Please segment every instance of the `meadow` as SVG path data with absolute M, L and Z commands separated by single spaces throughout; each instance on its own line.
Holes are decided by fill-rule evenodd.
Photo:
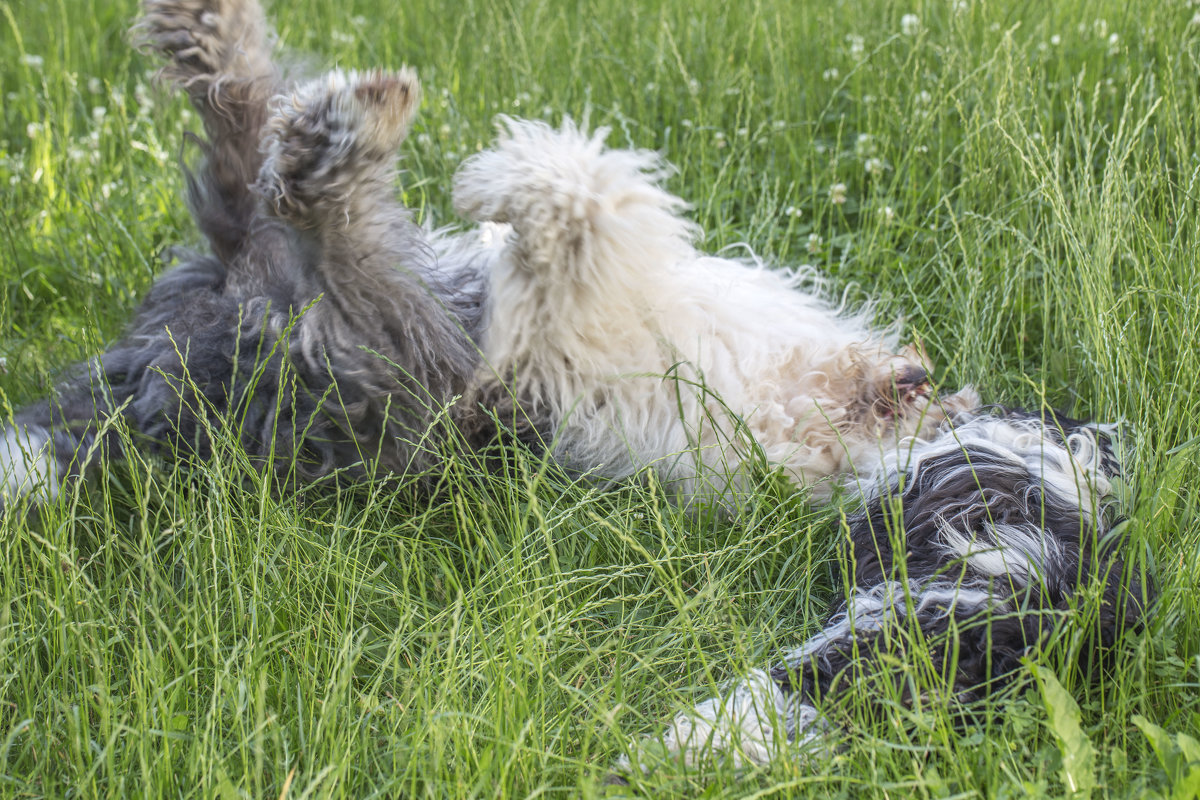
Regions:
M 0 518 L 0 797 L 912 797 L 1194 797 L 1200 795 L 1200 463 L 1200 286 L 1196 280 L 1200 175 L 1200 4 L 1178 0 L 911 0 L 691 0 L 459 0 L 298 0 L 269 8 L 285 47 L 302 66 L 416 66 L 426 93 L 397 191 L 422 218 L 453 225 L 448 182 L 460 160 L 490 142 L 498 113 L 611 127 L 610 144 L 657 149 L 678 168 L 668 185 L 692 204 L 708 250 L 745 245 L 779 265 L 814 264 L 849 304 L 875 299 L 879 322 L 897 322 L 933 356 L 941 386 L 976 385 L 985 400 L 1122 422 L 1128 451 L 1120 510 L 1130 558 L 1154 577 L 1161 595 L 1144 630 L 1129 633 L 1100 667 L 1083 670 L 1072 629 L 1024 670 L 1004 697 L 964 718 L 953 704 L 931 702 L 873 717 L 864 702 L 841 704 L 837 750 L 823 759 L 784 759 L 766 768 L 664 766 L 634 788 L 599 785 L 613 761 L 675 712 L 809 636 L 846 595 L 837 556 L 842 508 L 819 508 L 768 474 L 731 514 L 679 511 L 650 479 L 606 489 L 570 480 L 529 454 L 513 453 L 509 471 L 483 480 L 453 459 L 432 503 L 395 478 L 342 490 L 279 491 L 228 443 L 210 463 L 187 467 L 135 455 L 46 505 Z M 154 87 L 154 61 L 132 50 L 125 32 L 137 12 L 131 0 L 0 0 L 0 412 L 46 394 L 66 367 L 114 341 L 173 245 L 199 243 L 183 202 L 179 157 L 195 158 L 183 135 L 198 124 L 185 102 Z

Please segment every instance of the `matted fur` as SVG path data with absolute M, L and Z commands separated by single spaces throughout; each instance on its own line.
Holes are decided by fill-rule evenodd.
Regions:
M 182 254 L 180 263 L 156 281 L 126 334 L 111 350 L 75 369 L 54 396 L 18 412 L 0 447 L 0 499 L 54 496 L 62 479 L 87 467 L 101 446 L 118 455 L 121 441 L 108 421 L 119 414 L 143 447 L 207 454 L 212 424 L 231 425 L 249 455 L 284 476 L 310 482 L 332 473 L 358 477 L 377 468 L 403 474 L 422 474 L 438 463 L 440 428 L 430 425 L 467 386 L 477 368 L 484 288 L 478 256 L 453 238 L 430 236 L 395 199 L 396 152 L 418 103 L 418 84 L 413 73 L 341 73 L 293 86 L 272 61 L 272 35 L 256 0 L 147 0 L 135 32 L 143 46 L 165 58 L 164 80 L 187 91 L 205 126 L 204 159 L 188 176 L 188 200 L 212 254 Z
M 1139 626 L 1153 591 L 1126 568 L 1119 540 L 1112 536 L 1106 507 L 1120 468 L 1107 429 L 1070 420 L 996 409 L 958 415 L 929 440 L 907 440 L 863 486 L 864 510 L 848 519 L 849 560 L 855 587 L 845 607 L 823 629 L 769 670 L 756 670 L 723 693 L 678 716 L 660 736 L 668 752 L 691 765 L 712 760 L 764 764 L 783 753 L 810 758 L 830 750 L 833 723 L 821 710 L 848 692 L 869 708 L 877 697 L 914 699 L 914 691 L 963 703 L 978 700 L 1005 684 L 1021 667 L 1021 661 L 1073 616 L 1093 645 L 1086 658 L 1113 645 L 1121 631 Z M 910 664 L 914 648 L 930 654 L 920 662 L 941 671 L 935 686 L 924 685 L 896 664 Z M 1099 587 L 1099 601 L 1082 599 L 1084 591 Z M 634 767 L 626 757 L 617 768 L 627 776 Z
M 476 220 L 511 226 L 491 269 L 491 319 L 485 342 L 486 365 L 475 395 L 491 407 L 506 395 L 514 398 L 527 427 L 540 431 L 560 463 L 577 472 L 618 479 L 649 466 L 685 498 L 722 493 L 727 479 L 740 480 L 749 461 L 760 459 L 823 496 L 829 493 L 831 476 L 872 470 L 901 437 L 932 432 L 945 414 L 977 405 L 971 390 L 930 403 L 925 366 L 913 348 L 901 348 L 893 334 L 872 328 L 867 314 L 836 310 L 807 274 L 788 274 L 759 263 L 707 255 L 695 250 L 696 227 L 680 215 L 685 203 L 661 187 L 667 168 L 653 152 L 606 149 L 604 129 L 589 136 L 569 121 L 556 130 L 543 123 L 505 119 L 497 146 L 466 161 L 455 178 L 454 199 L 459 211 Z

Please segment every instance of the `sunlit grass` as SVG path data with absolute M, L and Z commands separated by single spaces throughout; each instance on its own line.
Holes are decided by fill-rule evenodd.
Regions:
M 454 222 L 447 188 L 456 163 L 489 142 L 497 113 L 608 125 L 612 144 L 658 149 L 679 168 L 669 184 L 692 205 L 711 251 L 743 241 L 774 262 L 817 265 L 852 302 L 877 297 L 881 324 L 896 320 L 935 357 L 943 385 L 975 384 L 986 400 L 1125 422 L 1130 549 L 1153 568 L 1162 595 L 1146 633 L 1127 637 L 1098 680 L 1087 680 L 1054 653 L 1041 660 L 1076 703 L 1096 794 L 1165 796 L 1195 777 L 1200 637 L 1196 437 L 1200 436 L 1200 289 L 1196 282 L 1200 21 L 1186 2 L 950 2 L 925 4 L 752 2 L 351 2 L 308 0 L 271 8 L 283 41 L 306 65 L 414 65 L 427 99 L 407 147 L 403 199 L 439 223 Z M 0 524 L 0 794 L 23 796 L 593 796 L 613 759 L 675 711 L 809 635 L 842 595 L 836 511 L 815 509 L 768 480 L 734 519 L 677 511 L 649 481 L 605 491 L 570 482 L 537 460 L 515 456 L 511 475 L 483 480 L 458 463 L 432 503 L 389 481 L 350 490 L 279 493 L 230 446 L 196 469 L 134 459 L 29 516 L 10 513 Z M 152 88 L 153 62 L 130 51 L 124 32 L 136 10 L 131 2 L 0 0 L 0 398 L 6 411 L 46 392 L 64 367 L 111 342 L 157 272 L 164 248 L 198 241 L 180 198 L 183 131 L 196 125 L 184 103 Z M 1072 711 L 1029 671 L 1006 700 L 963 726 L 951 707 L 899 708 L 881 720 L 851 697 L 837 713 L 848 731 L 831 760 L 745 771 L 662 769 L 645 787 L 656 796 L 976 797 L 1065 796 L 1079 764 L 1061 736 Z

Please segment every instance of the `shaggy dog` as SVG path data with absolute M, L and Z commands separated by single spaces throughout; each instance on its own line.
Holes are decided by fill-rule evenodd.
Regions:
M 441 413 L 450 410 L 469 440 L 482 448 L 501 425 L 577 473 L 615 481 L 649 467 L 685 502 L 721 498 L 761 464 L 826 498 L 838 484 L 860 487 L 865 508 L 847 523 L 856 591 L 843 612 L 805 645 L 674 722 L 663 736 L 668 749 L 693 763 L 711 754 L 764 763 L 784 744 L 822 737 L 821 699 L 883 680 L 907 688 L 903 664 L 913 636 L 928 648 L 948 696 L 970 700 L 994 689 L 1065 615 L 1076 613 L 1081 588 L 1103 587 L 1093 622 L 1101 646 L 1139 620 L 1148 592 L 1125 575 L 1103 509 L 1118 467 L 1107 432 L 1071 420 L 975 410 L 978 398 L 968 389 L 934 402 L 920 354 L 870 325 L 868 311 L 845 313 L 829 303 L 813 276 L 772 271 L 759 262 L 701 254 L 693 245 L 697 232 L 679 213 L 684 203 L 660 187 L 666 170 L 654 154 L 605 149 L 602 134 L 508 119 L 497 147 L 467 160 L 454 182 L 455 205 L 485 228 L 459 236 L 425 232 L 394 198 L 395 157 L 418 101 L 413 73 L 339 73 L 292 87 L 271 60 L 268 29 L 254 0 L 148 0 L 139 29 L 143 43 L 166 58 L 165 77 L 187 91 L 206 128 L 205 161 L 188 179 L 191 207 L 212 254 L 190 255 L 156 282 L 123 341 L 79 370 L 56 397 L 22 410 L 0 441 L 1 497 L 54 497 L 64 477 L 88 467 L 97 449 L 122 446 L 107 420 L 120 415 L 140 444 L 205 455 L 212 416 L 232 424 L 248 454 L 286 479 L 315 480 L 329 475 L 422 474 L 438 463 Z
M 1082 654 L 1088 661 L 1114 644 L 1121 632 L 1139 626 L 1153 591 L 1125 563 L 1107 508 L 1119 467 L 1108 429 L 1073 420 L 997 410 L 958 415 L 929 440 L 913 440 L 887 457 L 879 472 L 863 485 L 864 508 L 847 520 L 848 562 L 855 587 L 846 605 L 819 632 L 768 670 L 756 670 L 718 696 L 677 717 L 661 736 L 667 752 L 691 765 L 723 759 L 733 764 L 766 763 L 790 747 L 791 754 L 811 757 L 830 750 L 832 723 L 823 711 L 849 692 L 870 705 L 872 698 L 928 703 L 939 697 L 961 703 L 977 700 L 1006 685 L 1027 657 L 1069 621 L 1091 644 Z M 617 769 L 628 776 L 633 764 L 624 757 Z
M 683 202 L 661 189 L 664 168 L 654 154 L 604 149 L 602 132 L 589 137 L 569 123 L 556 130 L 540 123 L 506 120 L 498 146 L 466 161 L 455 180 L 455 205 L 473 219 L 511 226 L 491 266 L 491 310 L 478 397 L 545 436 L 559 462 L 577 471 L 617 479 L 649 466 L 685 500 L 720 496 L 758 463 L 775 467 L 822 499 L 839 483 L 860 493 L 864 509 L 847 522 L 854 591 L 843 612 L 769 671 L 757 671 L 727 692 L 678 717 L 662 737 L 667 751 L 692 764 L 713 756 L 765 764 L 787 743 L 824 743 L 826 702 L 850 690 L 869 700 L 887 681 L 893 698 L 914 691 L 907 659 L 922 651 L 938 678 L 938 696 L 966 702 L 996 691 L 1067 617 L 1074 616 L 1101 650 L 1140 621 L 1150 592 L 1126 568 L 1104 510 L 1119 468 L 1109 430 L 1065 418 L 977 408 L 977 396 L 968 389 L 935 402 L 916 352 L 870 326 L 865 314 L 841 314 L 796 276 L 694 250 L 695 229 L 678 214 Z M 1098 604 L 1084 602 L 1091 588 L 1100 587 Z
M 147 0 L 136 34 L 143 45 L 166 59 L 162 77 L 186 91 L 205 125 L 204 162 L 187 176 L 189 205 L 212 253 L 189 254 L 155 282 L 123 339 L 104 354 L 76 368 L 54 397 L 21 410 L 0 438 L 0 503 L 31 493 L 36 499 L 54 498 L 64 478 L 97 462 L 98 448 L 119 456 L 122 442 L 110 420 L 121 416 L 139 447 L 205 456 L 217 420 L 233 429 L 248 455 L 286 480 L 312 481 L 335 472 L 353 478 L 378 470 L 418 475 L 436 463 L 440 431 L 435 421 L 475 374 L 484 307 L 479 253 L 451 237 L 431 237 L 394 198 L 396 152 L 418 103 L 418 84 L 413 73 L 336 73 L 294 88 L 272 61 L 270 32 L 256 0 Z
M 604 149 L 604 130 L 589 137 L 569 122 L 557 130 L 538 122 L 507 120 L 497 147 L 466 160 L 455 179 L 454 198 L 458 211 L 476 220 L 510 227 L 489 271 L 491 314 L 484 347 L 485 367 L 472 399 L 550 444 L 555 460 L 571 471 L 618 480 L 649 466 L 682 498 L 719 497 L 756 463 L 782 469 L 789 479 L 827 498 L 837 475 L 870 473 L 903 436 L 930 434 L 947 414 L 975 407 L 978 398 L 969 389 L 932 404 L 926 369 L 914 348 L 900 348 L 894 336 L 871 327 L 868 310 L 843 314 L 828 302 L 814 276 L 767 269 L 763 264 L 703 254 L 695 249 L 696 228 L 678 214 L 684 203 L 660 187 L 667 170 L 652 152 Z
M 187 176 L 190 206 L 212 254 L 190 254 L 156 282 L 122 342 L 76 370 L 54 397 L 20 411 L 0 440 L 0 499 L 54 496 L 64 478 L 95 463 L 97 448 L 118 456 L 123 442 L 110 420 L 119 415 L 141 446 L 206 456 L 215 420 L 234 429 L 246 453 L 287 480 L 311 481 L 333 474 L 355 478 L 377 471 L 422 475 L 439 462 L 440 414 L 464 392 L 452 413 L 469 444 L 482 449 L 502 426 L 576 473 L 617 480 L 649 466 L 682 498 L 717 497 L 740 485 L 752 463 L 782 469 L 794 481 L 828 497 L 832 476 L 869 472 L 902 436 L 929 433 L 945 415 L 977 404 L 970 390 L 931 404 L 926 369 L 915 351 L 869 325 L 869 312 L 841 313 L 828 302 L 813 276 L 782 274 L 761 264 L 703 255 L 691 246 L 696 230 L 677 213 L 684 204 L 657 185 L 666 170 L 651 153 L 610 150 L 572 126 L 510 121 L 498 148 L 468 160 L 455 182 L 457 207 L 486 225 L 479 232 L 454 236 L 422 230 L 394 198 L 395 155 L 417 104 L 418 86 L 412 73 L 334 74 L 292 87 L 272 60 L 270 31 L 255 0 L 148 0 L 136 32 L 143 45 L 167 59 L 162 76 L 188 92 L 208 134 L 203 164 Z

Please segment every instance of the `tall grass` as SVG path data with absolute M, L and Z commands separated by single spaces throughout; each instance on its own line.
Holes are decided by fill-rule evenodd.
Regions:
M 1128 440 L 1127 545 L 1154 573 L 1162 595 L 1146 631 L 1128 636 L 1097 680 L 1086 679 L 1055 651 L 1031 665 L 1007 699 L 962 723 L 951 706 L 901 707 L 880 720 L 852 697 L 833 712 L 846 731 L 829 760 L 779 763 L 760 770 L 663 768 L 642 788 L 654 796 L 984 797 L 1089 795 L 1194 797 L 1200 777 L 1200 615 L 1196 447 L 1200 447 L 1200 289 L 1196 282 L 1200 21 L 1186 2 L 886 2 L 462 0 L 458 3 L 305 0 L 272 8 L 282 39 L 303 64 L 416 65 L 427 96 L 408 145 L 402 196 L 426 218 L 452 223 L 447 182 L 460 159 L 488 143 L 496 114 L 578 119 L 610 127 L 612 144 L 658 149 L 679 167 L 670 186 L 692 203 L 711 250 L 743 242 L 777 262 L 816 264 L 852 302 L 877 297 L 881 324 L 896 320 L 936 358 L 944 385 L 976 384 L 986 399 L 1124 422 Z M 807 636 L 843 595 L 836 510 L 819 510 L 767 479 L 735 518 L 679 512 L 649 480 L 602 492 L 518 454 L 508 475 L 483 481 L 454 464 L 436 500 L 418 500 L 393 480 L 336 492 L 279 493 L 229 445 L 214 460 L 191 469 L 134 457 L 47 506 L 0 520 L 0 787 L 5 796 L 367 797 L 597 796 L 608 764 L 673 712 Z M 183 206 L 177 156 L 193 120 L 182 102 L 150 87 L 151 61 L 130 51 L 123 33 L 136 11 L 132 2 L 0 0 L 0 403 L 7 410 L 46 393 L 62 368 L 111 341 L 158 271 L 164 247 L 198 240 Z

